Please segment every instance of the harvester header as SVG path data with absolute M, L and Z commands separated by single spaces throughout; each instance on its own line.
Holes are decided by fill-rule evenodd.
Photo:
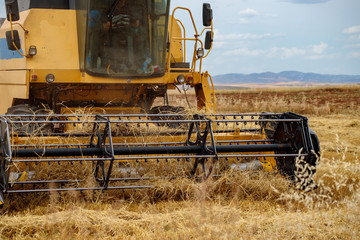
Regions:
M 7 19 L 0 28 L 0 92 L 0 202 L 17 193 L 35 193 L 57 191 L 113 190 L 140 189 L 157 186 L 159 179 L 193 178 L 199 180 L 222 176 L 226 171 L 262 170 L 268 172 L 276 172 L 288 177 L 300 190 L 311 190 L 317 186 L 312 179 L 319 153 L 319 143 L 315 133 L 309 129 L 307 118 L 293 113 L 245 113 L 225 114 L 215 113 L 215 91 L 210 74 L 202 69 L 202 63 L 211 53 L 213 38 L 213 12 L 209 3 L 203 4 L 203 30 L 198 30 L 189 9 L 177 6 L 170 15 L 170 0 L 78 0 L 53 0 L 49 1 L 33 0 L 20 1 L 5 1 Z M 168 91 L 176 88 L 180 91 L 183 86 L 184 98 L 189 103 L 185 89 L 194 89 L 198 112 L 191 112 L 184 106 L 170 105 Z M 178 11 L 186 12 L 193 25 L 193 35 L 189 36 L 181 20 L 175 17 Z M 191 56 L 187 56 L 189 41 L 193 52 Z M 163 105 L 154 105 L 159 99 L 163 101 Z

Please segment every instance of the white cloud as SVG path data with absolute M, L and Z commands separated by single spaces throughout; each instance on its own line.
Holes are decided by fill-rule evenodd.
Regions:
M 260 14 L 259 11 L 256 10 L 251 8 L 247 8 L 247 9 L 242 10 L 238 12 L 238 15 L 241 17 L 238 19 L 238 23 L 241 24 L 245 24 L 249 23 L 249 19 L 259 16 L 272 17 L 277 17 L 277 15 L 275 14 Z
M 241 17 L 238 19 L 238 23 L 241 24 L 245 24 L 249 23 L 249 21 L 248 19 L 255 17 L 260 15 L 260 14 L 257 10 L 249 8 L 242 10 L 238 12 L 238 15 Z
M 316 45 L 312 45 L 312 46 L 307 52 L 308 56 L 304 57 L 307 59 L 311 60 L 315 60 L 324 59 L 326 56 L 323 54 L 328 47 L 328 44 L 323 42 L 321 43 Z
M 323 59 L 326 57 L 323 55 L 311 55 L 313 56 L 308 56 L 304 58 L 311 60 L 316 60 Z
M 343 32 L 345 34 L 349 35 L 349 39 L 350 41 L 354 41 L 356 42 L 360 41 L 360 25 L 355 25 L 357 26 L 352 26 L 344 29 Z
M 264 54 L 265 53 L 264 51 L 260 49 L 250 50 L 247 48 L 242 48 L 238 49 L 227 51 L 224 54 L 224 56 L 232 56 L 234 55 L 239 56 L 243 56 L 256 57 Z
M 248 24 L 249 22 L 247 18 L 239 18 L 238 23 L 241 24 Z
M 324 43 L 319 43 L 321 44 L 311 46 L 304 48 L 290 47 L 292 48 L 280 47 L 275 47 L 268 49 L 250 49 L 246 46 L 238 48 L 233 50 L 227 51 L 223 54 L 226 56 L 236 55 L 237 56 L 242 56 L 257 57 L 261 56 L 269 58 L 288 59 L 298 57 L 302 57 L 306 59 L 313 60 L 317 60 L 326 58 L 328 56 L 324 54 L 325 50 L 328 48 L 328 44 Z
M 313 45 L 312 47 L 312 51 L 316 54 L 321 54 L 328 48 L 328 44 L 325 43 L 321 43 L 317 45 Z
M 285 35 L 279 34 L 268 33 L 258 34 L 248 33 L 244 33 L 234 34 L 236 33 L 228 34 L 222 34 L 217 30 L 215 30 L 214 37 L 215 37 L 215 41 L 229 41 L 248 40 L 254 40 L 269 39 L 282 37 Z
M 213 44 L 214 48 L 224 48 L 222 47 L 226 46 L 226 42 L 224 41 L 214 41 Z
M 360 60 L 360 52 L 352 52 L 351 54 L 350 52 L 350 57 L 353 58 L 359 58 Z
M 265 14 L 266 17 L 273 17 L 274 18 L 279 16 L 276 14 Z
M 249 18 L 253 17 L 258 16 L 260 15 L 258 11 L 254 9 L 248 8 L 247 9 L 241 10 L 239 13 L 240 16 L 245 18 Z
M 343 47 L 347 48 L 360 48 L 360 43 L 355 43 L 357 44 L 348 44 Z
M 360 41 L 360 34 L 353 34 L 355 35 L 351 35 L 349 39 L 349 40 L 354 41 Z
M 306 54 L 306 50 L 297 48 L 296 47 L 290 48 L 280 48 L 274 47 L 276 48 L 271 48 L 269 52 L 268 52 L 266 56 L 272 58 L 280 57 L 282 59 L 286 59 L 291 58 L 297 56 L 305 55 Z
M 226 56 L 231 56 L 233 55 L 240 56 L 257 57 L 262 56 L 270 58 L 274 58 L 287 59 L 300 56 L 304 56 L 309 52 L 304 49 L 296 48 L 297 47 L 289 48 L 283 48 L 275 47 L 267 50 L 259 49 L 250 49 L 246 47 L 236 49 L 224 52 L 225 57 Z M 305 58 L 312 59 L 320 59 L 325 57 L 321 55 L 317 55 L 315 56 L 310 56 Z
M 307 59 L 312 60 L 317 60 L 326 58 L 326 55 L 324 55 L 325 50 L 329 47 L 327 43 L 322 43 L 308 47 L 304 48 L 299 48 L 295 47 L 289 48 L 272 48 L 268 55 L 270 57 L 279 57 L 283 59 L 286 59 L 298 56 L 303 56 Z
M 356 25 L 358 26 L 353 26 L 345 29 L 344 28 L 343 33 L 348 34 L 353 34 L 360 33 L 360 25 Z

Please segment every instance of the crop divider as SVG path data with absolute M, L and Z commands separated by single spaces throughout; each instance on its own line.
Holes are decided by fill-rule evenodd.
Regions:
M 3 193 L 7 193 L 7 189 L 9 178 L 9 174 L 7 170 L 11 161 L 12 157 L 12 153 L 10 143 L 9 129 L 8 120 L 0 116 L 0 169 L 0 205 L 5 202 L 4 201 Z

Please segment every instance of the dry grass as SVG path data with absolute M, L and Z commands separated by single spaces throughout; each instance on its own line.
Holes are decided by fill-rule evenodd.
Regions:
M 320 186 L 317 190 L 307 193 L 297 191 L 284 179 L 277 175 L 251 172 L 237 173 L 228 172 L 224 177 L 199 183 L 188 180 L 169 182 L 158 188 L 134 193 L 133 191 L 105 193 L 106 194 L 87 192 L 80 194 L 71 192 L 63 195 L 52 194 L 50 199 L 43 196 L 24 195 L 14 199 L 19 204 L 4 207 L 1 213 L 0 230 L 0 238 L 5 239 L 190 239 L 360 239 L 360 164 L 359 159 L 360 147 L 360 112 L 357 100 L 359 92 L 359 87 L 334 88 L 262 90 L 239 90 L 230 94 L 221 91 L 218 95 L 218 109 L 225 111 L 250 112 L 273 111 L 277 112 L 294 111 L 308 115 L 311 128 L 318 134 L 321 144 L 322 158 L 317 169 L 315 180 Z M 318 100 L 319 91 L 324 93 L 325 102 Z M 173 100 L 180 101 L 180 96 L 174 95 Z M 292 97 L 297 95 L 306 97 L 299 99 Z M 259 97 L 257 101 L 252 98 L 254 94 Z M 260 97 L 264 94 L 268 96 L 267 100 Z M 229 107 L 233 100 L 236 106 Z M 27 200 L 27 205 L 20 204 Z
M 346 86 L 330 87 L 299 88 L 257 89 L 223 90 L 216 91 L 216 106 L 218 112 L 277 112 L 292 111 L 301 114 L 322 116 L 335 113 L 344 114 L 352 114 L 356 111 L 360 110 L 360 85 L 344 85 Z M 181 106 L 186 106 L 187 108 L 196 109 L 196 104 L 195 95 L 189 92 L 187 94 L 190 106 L 189 107 L 184 95 L 174 91 L 169 97 L 171 103 Z

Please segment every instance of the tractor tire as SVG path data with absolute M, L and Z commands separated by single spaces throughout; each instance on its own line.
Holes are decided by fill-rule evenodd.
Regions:
M 180 114 L 183 114 L 185 110 L 184 109 L 183 107 L 165 106 L 155 106 L 157 107 L 153 107 L 150 111 L 149 114 L 157 115 L 170 114 L 179 114 L 179 116 L 151 116 L 151 120 L 155 121 L 158 120 L 165 120 L 163 121 L 170 120 L 184 120 L 185 118 Z M 183 128 L 184 124 L 179 121 L 179 122 L 159 123 L 156 125 L 161 126 L 167 126 L 170 128 Z
M 47 123 L 37 123 L 37 121 L 44 121 L 48 119 L 47 115 L 49 115 L 48 110 L 42 109 L 38 107 L 27 105 L 29 104 L 19 104 L 21 105 L 16 105 L 9 108 L 8 109 L 5 115 L 8 115 L 8 117 L 11 129 L 11 132 L 15 132 L 20 135 L 39 135 L 50 134 L 52 131 L 51 124 Z M 13 121 L 18 121 L 14 124 Z

